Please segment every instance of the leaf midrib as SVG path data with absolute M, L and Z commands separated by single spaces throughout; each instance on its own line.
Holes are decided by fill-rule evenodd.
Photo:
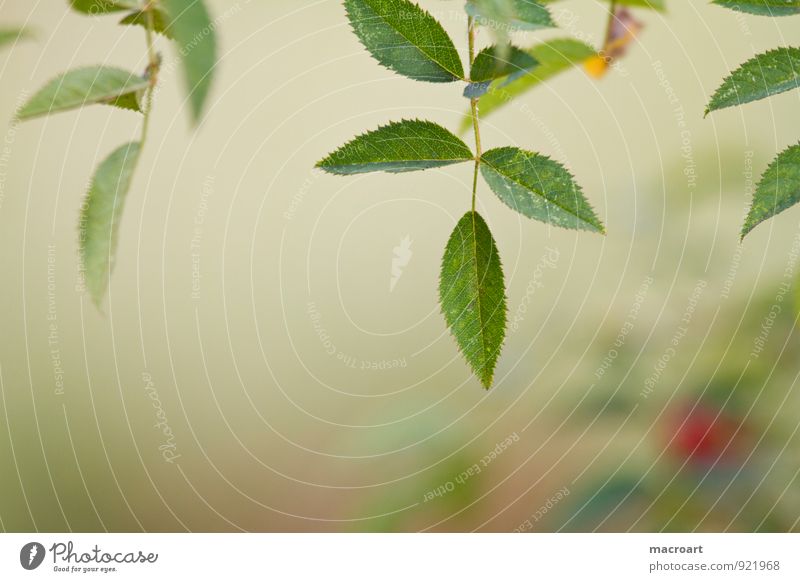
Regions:
M 480 324 L 480 334 L 482 350 L 482 375 L 485 374 L 488 362 L 488 358 L 485 334 L 486 329 L 481 306 L 481 280 L 479 276 L 477 245 L 476 212 L 472 212 L 471 220 L 472 228 L 473 252 L 472 261 L 474 265 L 477 289 L 476 298 L 478 317 Z M 481 376 L 482 383 L 486 379 Z

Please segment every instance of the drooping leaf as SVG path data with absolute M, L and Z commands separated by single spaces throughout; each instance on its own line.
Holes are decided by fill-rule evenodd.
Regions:
M 365 47 L 380 64 L 400 74 L 416 80 L 430 82 L 450 82 L 465 78 L 463 67 L 458 53 L 452 41 L 439 22 L 423 9 L 408 0 L 345 0 L 346 11 L 354 32 Z
M 101 163 L 96 172 L 82 209 L 79 231 L 80 254 L 86 280 L 86 285 L 95 304 L 99 305 L 102 301 L 115 260 L 120 219 L 140 151 L 140 143 L 132 142 L 120 147 Z
M 193 120 L 196 124 L 201 116 L 211 87 L 217 56 L 215 25 L 211 20 L 203 0 L 159 0 L 167 19 L 165 30 L 170 32 L 178 47 L 182 62 L 187 93 L 189 98 Z
M 17 42 L 22 39 L 27 38 L 30 36 L 26 29 L 20 28 L 12 28 L 0 27 L 0 47 Z
M 665 0 L 614 0 L 616 6 L 623 6 L 652 9 L 661 12 L 666 11 L 666 4 Z M 542 4 L 551 4 L 561 0 L 537 0 Z
M 382 171 L 397 173 L 440 167 L 463 162 L 474 159 L 472 152 L 463 141 L 444 128 L 432 122 L 413 120 L 406 120 L 393 123 L 357 137 L 318 163 L 317 167 L 333 174 L 346 175 Z
M 482 116 L 486 116 L 501 108 L 516 97 L 532 89 L 547 80 L 595 55 L 597 50 L 577 40 L 566 38 L 552 40 L 535 46 L 527 51 L 539 64 L 524 75 L 512 82 L 495 81 L 490 87 L 487 93 L 480 98 L 479 107 Z M 467 114 L 463 119 L 460 128 L 462 132 L 469 128 L 472 123 L 471 115 Z
M 756 15 L 769 16 L 786 16 L 800 14 L 800 0 L 712 0 L 713 3 L 733 10 Z
M 756 188 L 751 207 L 744 223 L 741 236 L 743 238 L 757 225 L 796 204 L 800 201 L 800 143 L 788 148 L 778 155 L 775 160 L 771 163 L 761 178 Z
M 555 26 L 549 11 L 541 2 L 530 0 L 467 0 L 466 10 L 469 15 L 475 17 L 481 23 L 491 28 L 502 29 L 533 30 Z
M 478 213 L 469 211 L 463 216 L 456 226 L 447 244 L 442 262 L 439 290 L 441 308 L 448 326 L 466 360 L 485 388 L 491 387 L 495 368 L 505 336 L 507 311 L 503 271 L 496 244 L 486 223 Z
M 746 62 L 727 77 L 711 98 L 705 113 L 758 100 L 796 88 L 800 85 L 800 49 L 787 47 L 775 49 L 756 56 Z
M 143 90 L 148 86 L 148 80 L 135 74 L 113 67 L 96 66 L 72 70 L 52 80 L 26 102 L 16 116 L 21 120 L 73 109 L 92 104 L 115 104 L 120 97 Z
M 174 39 L 168 23 L 168 17 L 162 9 L 156 7 L 152 9 L 153 21 L 153 26 L 152 30 L 170 39 Z M 121 25 L 135 25 L 147 28 L 149 24 L 146 11 L 135 11 L 124 17 L 120 22 Z
M 568 170 L 558 163 L 545 156 L 511 147 L 489 150 L 482 155 L 480 167 L 483 176 L 496 195 L 509 207 L 528 217 L 568 229 L 585 230 L 604 233 L 604 227 L 583 195 L 582 190 Z
M 82 13 L 93 15 L 99 15 L 131 9 L 135 9 L 140 7 L 138 0 L 70 0 L 71 7 L 75 10 Z

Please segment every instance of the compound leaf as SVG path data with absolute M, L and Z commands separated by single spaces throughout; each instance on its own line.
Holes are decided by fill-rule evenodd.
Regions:
M 430 82 L 451 82 L 464 78 L 463 67 L 458 53 L 452 41 L 439 22 L 423 9 L 408 0 L 345 0 L 347 15 L 355 33 L 365 47 L 380 64 L 400 74 L 416 80 Z
M 147 89 L 149 80 L 124 70 L 113 67 L 95 66 L 72 70 L 54 79 L 47 84 L 22 106 L 17 115 L 18 119 L 23 120 L 73 109 L 93 104 L 105 104 L 116 105 L 121 97 Z
M 318 163 L 317 167 L 333 174 L 346 175 L 382 171 L 397 173 L 440 167 L 475 159 L 472 152 L 463 141 L 444 128 L 432 122 L 413 120 L 405 120 L 393 123 L 357 137 Z
M 511 147 L 489 150 L 482 155 L 480 164 L 482 175 L 496 195 L 509 207 L 528 217 L 568 229 L 585 230 L 604 233 L 604 227 L 583 195 L 582 190 L 568 170 L 558 163 L 545 156 Z
M 800 201 L 800 144 L 789 147 L 780 153 L 767 169 L 761 178 L 756 188 L 751 206 L 743 227 L 741 236 L 743 238 L 757 225 L 796 204 Z
M 727 77 L 711 98 L 705 113 L 758 100 L 796 88 L 800 85 L 800 48 L 778 48 L 756 56 L 746 62 Z
M 596 50 L 583 42 L 567 38 L 559 38 L 537 45 L 527 51 L 539 64 L 525 74 L 510 82 L 497 81 L 491 85 L 487 93 L 480 98 L 479 107 L 482 116 L 486 116 L 503 107 L 516 97 L 534 88 L 543 82 L 565 71 L 591 57 L 596 55 Z M 472 123 L 471 114 L 467 114 L 462 120 L 460 131 L 464 131 L 470 127 Z
M 169 31 L 177 46 L 182 61 L 186 90 L 189 97 L 193 121 L 197 123 L 201 116 L 211 87 L 217 55 L 215 27 L 203 0 L 159 0 L 166 16 L 165 30 Z
M 118 238 L 118 229 L 126 196 L 129 190 L 133 174 L 140 152 L 140 143 L 133 142 L 121 146 L 102 162 L 96 172 L 82 209 L 79 230 L 80 255 L 88 289 L 92 298 L 96 305 L 101 304 L 114 264 Z
M 486 223 L 477 212 L 468 212 L 458 222 L 447 244 L 442 262 L 439 290 L 441 308 L 448 326 L 466 360 L 485 388 L 491 387 L 495 367 L 505 335 L 507 310 L 503 271 L 496 244 Z
M 800 14 L 800 0 L 713 0 L 713 3 L 737 11 L 756 15 L 767 16 L 786 16 Z

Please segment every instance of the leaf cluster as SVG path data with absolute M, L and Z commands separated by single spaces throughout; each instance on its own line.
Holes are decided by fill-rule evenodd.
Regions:
M 216 58 L 216 43 L 214 27 L 203 0 L 68 0 L 73 11 L 90 16 L 104 16 L 124 14 L 119 24 L 126 26 L 139 26 L 145 30 L 148 54 L 148 67 L 141 74 L 106 65 L 89 66 L 70 70 L 51 80 L 22 105 L 17 114 L 18 120 L 27 120 L 93 105 L 107 105 L 143 114 L 142 137 L 139 141 L 126 144 L 113 151 L 97 168 L 83 206 L 79 227 L 80 257 L 87 287 L 94 302 L 98 305 L 102 302 L 114 263 L 121 215 L 147 133 L 153 91 L 156 85 L 161 59 L 155 51 L 153 35 L 157 33 L 173 42 L 180 56 L 193 122 L 199 122 L 210 89 Z M 0 34 L 0 42 L 9 35 Z
M 759 100 L 800 87 L 800 47 L 782 47 L 758 54 L 733 71 L 713 94 L 706 108 L 706 116 L 711 112 Z M 769 165 L 757 184 L 751 205 L 741 231 L 742 239 L 759 224 L 800 202 L 800 144 L 795 144 L 782 151 Z M 782 17 L 800 14 L 800 0 L 714 0 L 714 3 L 736 11 L 762 16 Z

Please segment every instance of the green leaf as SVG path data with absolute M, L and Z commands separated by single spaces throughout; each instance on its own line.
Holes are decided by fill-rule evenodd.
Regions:
M 142 77 L 118 68 L 103 66 L 93 66 L 70 71 L 52 80 L 39 91 L 18 111 L 17 118 L 23 120 L 69 110 L 92 104 L 116 104 L 120 97 L 146 89 L 149 81 Z
M 15 43 L 22 39 L 29 38 L 30 36 L 26 29 L 18 28 L 4 28 L 0 28 L 0 47 L 6 45 Z
M 140 7 L 138 0 L 70 0 L 71 7 L 76 11 L 92 15 L 101 15 L 131 9 L 136 9 Z
M 800 201 L 800 144 L 789 147 L 780 153 L 767 169 L 757 185 L 752 204 L 742 229 L 741 237 L 744 238 L 755 226 L 794 205 Z
M 174 40 L 172 32 L 169 28 L 168 23 L 168 18 L 165 12 L 156 6 L 153 10 L 153 31 L 166 37 Z M 149 23 L 146 11 L 135 11 L 124 17 L 120 22 L 121 25 L 134 25 L 141 26 L 145 28 L 149 28 Z
M 533 30 L 552 27 L 556 26 L 548 9 L 539 2 L 531 0 L 467 0 L 466 10 L 469 15 L 475 17 L 481 23 L 494 28 L 499 28 L 503 27 L 520 30 Z
M 507 311 L 503 271 L 496 244 L 486 223 L 477 212 L 469 212 L 460 219 L 447 244 L 442 262 L 439 290 L 441 308 L 448 326 L 466 360 L 485 388 L 491 387 L 495 368 L 505 336 Z
M 665 0 L 614 0 L 616 6 L 625 6 L 639 8 L 647 8 L 662 12 L 666 10 L 666 4 Z M 542 4 L 551 4 L 560 0 L 537 0 Z
M 530 54 L 514 46 L 504 47 L 491 46 L 482 50 L 476 57 L 471 69 L 470 82 L 482 82 L 494 80 L 503 77 L 510 76 L 512 80 L 538 65 L 538 61 Z
M 566 38 L 559 38 L 537 45 L 527 51 L 540 64 L 519 78 L 510 83 L 497 82 L 493 83 L 486 94 L 480 98 L 479 104 L 481 116 L 485 117 L 506 105 L 514 98 L 534 88 L 543 82 L 597 54 L 595 49 L 577 40 Z M 472 125 L 471 114 L 467 114 L 462 120 L 460 131 L 464 131 Z
M 346 175 L 382 171 L 397 173 L 440 167 L 472 160 L 474 156 L 468 146 L 461 140 L 443 127 L 431 122 L 415 120 L 406 120 L 393 123 L 357 137 L 320 162 L 315 166 L 333 174 Z
M 785 16 L 794 15 L 800 13 L 800 0 L 713 0 L 713 3 L 736 11 L 752 14 L 766 16 Z
M 450 82 L 465 78 L 459 55 L 452 41 L 439 22 L 427 12 L 415 4 L 406 0 L 345 0 L 347 15 L 355 33 L 365 47 L 380 64 L 400 74 L 416 80 L 430 82 Z
M 170 31 L 178 47 L 182 60 L 187 93 L 188 93 L 194 122 L 198 122 L 201 116 L 211 87 L 217 53 L 215 29 L 203 0 L 160 0 L 161 6 L 167 16 L 168 25 L 165 29 Z
M 511 147 L 489 150 L 482 155 L 480 165 L 482 174 L 493 191 L 509 207 L 528 217 L 568 229 L 585 230 L 604 233 L 604 227 L 583 195 L 582 190 L 568 170 L 558 163 L 545 156 Z
M 132 142 L 120 147 L 101 163 L 94 177 L 81 212 L 79 233 L 80 243 L 80 255 L 88 289 L 95 304 L 100 305 L 106 290 L 110 274 L 113 270 L 117 245 L 119 225 L 126 196 L 129 190 L 133 174 L 140 152 L 140 143 Z
M 706 109 L 705 114 L 721 109 L 754 101 L 796 88 L 800 85 L 800 48 L 778 48 L 756 56 L 746 62 L 725 79 L 722 84 L 713 95 Z

